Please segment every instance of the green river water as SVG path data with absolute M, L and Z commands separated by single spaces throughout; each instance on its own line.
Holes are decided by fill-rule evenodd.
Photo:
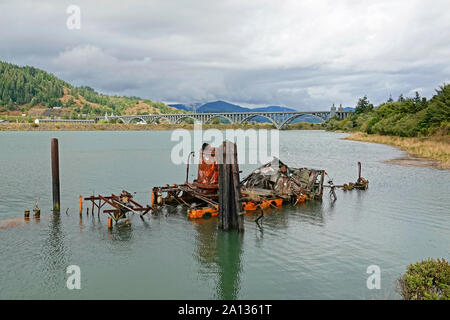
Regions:
M 450 172 L 429 168 L 406 167 L 384 163 L 386 160 L 402 156 L 403 152 L 388 146 L 341 140 L 346 134 L 317 131 L 280 131 L 280 158 L 290 166 L 324 169 L 333 177 L 337 185 L 357 179 L 357 160 L 363 163 L 363 176 L 370 181 L 369 191 L 337 192 L 338 201 L 332 203 L 326 193 L 322 201 L 312 201 L 300 206 L 267 211 L 260 227 L 254 222 L 255 216 L 246 213 L 244 234 L 217 231 L 217 218 L 194 221 L 187 220 L 185 208 L 173 208 L 152 216 L 143 222 L 137 217 L 131 217 L 131 225 L 107 229 L 106 218 L 83 214 L 81 221 L 78 212 L 78 195 L 119 193 L 123 189 L 136 193 L 135 199 L 145 204 L 150 203 L 150 191 L 153 186 L 184 182 L 185 165 L 174 165 L 171 160 L 171 149 L 176 143 L 170 140 L 171 131 L 97 132 L 0 132 L 0 220 L 17 218 L 21 225 L 0 228 L 0 299 L 397 299 L 395 281 L 410 263 L 430 257 L 450 258 Z M 60 146 L 61 195 L 61 215 L 51 214 L 50 140 L 58 137 Z M 69 290 L 66 286 L 68 265 L 78 265 L 81 270 L 81 290 Z M 381 290 L 369 290 L 366 285 L 369 265 L 378 265 L 381 271 Z M 24 209 L 32 209 L 37 197 L 42 211 L 40 219 L 22 223 Z M 243 165 L 243 176 L 257 165 Z

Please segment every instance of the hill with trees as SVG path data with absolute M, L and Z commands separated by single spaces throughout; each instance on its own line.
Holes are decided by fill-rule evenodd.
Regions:
M 420 96 L 417 91 L 414 97 L 409 97 L 405 98 L 402 94 L 396 102 L 391 98 L 377 107 L 373 106 L 366 96 L 360 99 L 352 115 L 345 120 L 331 119 L 327 124 L 327 130 L 361 131 L 370 134 L 388 135 L 404 137 L 410 137 L 427 136 L 435 134 L 442 135 L 448 135 L 450 127 L 450 85 L 445 84 L 436 89 L 435 95 L 429 100 Z
M 0 114 L 9 114 L 26 113 L 32 116 L 61 116 L 65 118 L 78 118 L 83 115 L 87 118 L 106 114 L 130 114 L 171 113 L 180 111 L 163 103 L 137 97 L 111 96 L 99 93 L 87 86 L 76 87 L 47 72 L 31 66 L 20 66 L 0 61 Z

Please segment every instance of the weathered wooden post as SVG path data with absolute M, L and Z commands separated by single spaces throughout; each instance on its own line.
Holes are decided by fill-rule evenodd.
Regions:
M 83 206 L 83 200 L 81 194 L 79 197 L 79 215 L 82 216 Z
M 219 200 L 219 228 L 223 230 L 230 230 L 234 229 L 240 231 L 244 231 L 243 218 L 243 213 L 241 209 L 240 196 L 240 189 L 239 168 L 237 160 L 237 145 L 229 141 L 224 141 L 218 150 L 219 164 L 219 175 L 218 180 L 219 186 L 218 190 Z
M 52 174 L 52 178 L 53 200 L 53 211 L 55 212 L 59 212 L 60 210 L 60 191 L 59 168 L 59 156 L 58 139 L 54 138 L 52 138 L 51 143 L 51 152 Z
M 39 218 L 40 216 L 40 209 L 38 208 L 36 208 L 32 211 L 34 212 L 34 216 L 35 218 Z
M 355 188 L 362 190 L 367 190 L 368 188 L 369 181 L 362 177 L 361 176 L 361 162 L 358 162 L 358 179 L 354 185 L 355 185 Z
M 361 178 L 361 162 L 358 162 L 358 182 Z

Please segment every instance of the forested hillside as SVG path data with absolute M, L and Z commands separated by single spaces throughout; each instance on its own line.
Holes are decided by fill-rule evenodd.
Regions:
M 83 114 L 88 116 L 101 115 L 106 113 L 127 114 L 171 113 L 180 111 L 162 103 L 136 97 L 111 96 L 98 93 L 93 89 L 86 86 L 76 87 L 43 70 L 28 66 L 22 67 L 0 61 L 0 113 L 4 114 L 18 112 L 24 112 L 34 116 L 44 115 L 51 115 L 52 108 L 57 107 L 59 115 L 69 118 L 78 118 Z
M 40 103 L 51 107 L 61 105 L 60 98 L 64 95 L 63 87 L 71 87 L 69 84 L 44 71 L 29 66 L 21 67 L 6 63 L 0 61 L 0 105 L 6 106 L 9 110 L 13 110 L 19 105 L 29 104 L 30 107 Z
M 375 108 L 366 97 L 360 98 L 352 116 L 344 120 L 331 119 L 326 126 L 330 130 L 361 131 L 371 134 L 390 135 L 404 137 L 426 136 L 432 134 L 448 135 L 450 128 L 450 85 L 445 84 L 436 90 L 436 94 L 429 100 L 421 96 L 416 92 L 415 96 L 410 98 L 406 98 L 401 95 L 396 102 L 391 98 L 386 102 Z

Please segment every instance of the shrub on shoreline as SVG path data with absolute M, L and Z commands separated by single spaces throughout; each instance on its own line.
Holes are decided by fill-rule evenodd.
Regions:
M 398 279 L 399 290 L 402 297 L 406 300 L 450 300 L 450 264 L 444 259 L 429 259 L 408 266 L 406 273 Z

